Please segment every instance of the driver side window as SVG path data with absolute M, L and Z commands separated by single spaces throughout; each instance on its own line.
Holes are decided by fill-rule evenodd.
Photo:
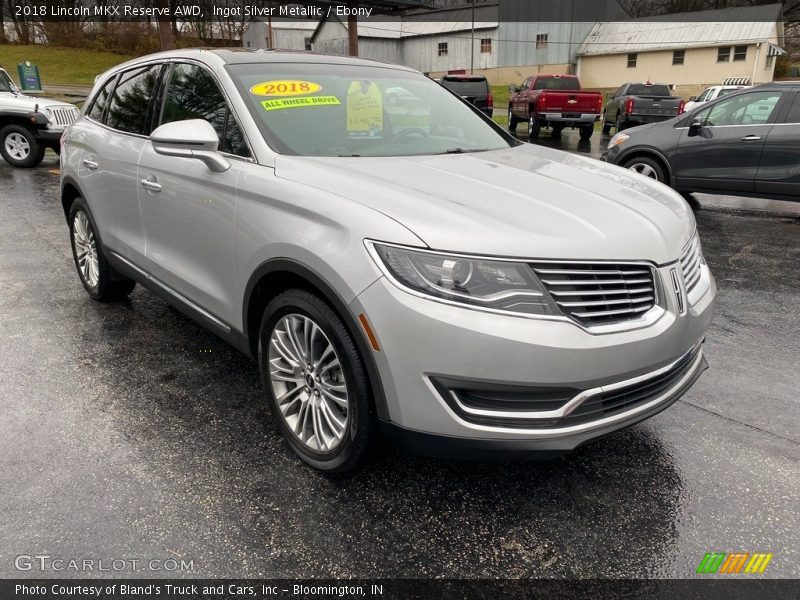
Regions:
M 781 92 L 771 91 L 765 91 L 736 96 L 721 101 L 708 109 L 704 116 L 699 116 L 705 126 L 725 126 L 759 124 L 767 124 L 781 96 Z

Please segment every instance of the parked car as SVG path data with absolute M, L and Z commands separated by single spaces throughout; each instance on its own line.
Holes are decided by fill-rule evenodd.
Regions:
M 603 102 L 602 93 L 582 91 L 579 79 L 572 75 L 539 75 L 526 78 L 520 86 L 511 85 L 508 112 L 508 127 L 511 132 L 515 132 L 519 122 L 528 123 L 528 136 L 531 141 L 538 137 L 542 127 L 551 127 L 554 135 L 559 135 L 565 127 L 578 128 L 582 140 L 589 140 L 594 130 L 594 123 L 599 120 Z
M 704 192 L 798 200 L 800 193 L 800 82 L 767 84 L 735 92 L 699 106 L 687 113 L 671 120 L 630 129 L 615 135 L 610 141 L 602 160 L 628 168 L 669 185 L 680 192 Z
M 673 96 L 668 85 L 647 83 L 625 83 L 615 93 L 606 95 L 608 100 L 603 112 L 603 134 L 609 134 L 612 126 L 618 132 L 630 127 L 647 123 L 665 121 L 683 113 L 685 107 L 684 102 L 681 98 Z
M 711 101 L 736 91 L 747 88 L 752 86 L 738 85 L 720 85 L 718 86 L 711 86 L 702 91 L 699 95 L 690 97 L 688 102 L 686 102 L 684 111 L 687 112 L 692 110 L 697 106 L 703 103 Z
M 681 397 L 706 367 L 701 344 L 715 304 L 715 283 L 702 256 L 693 213 L 681 197 L 660 184 L 591 159 L 521 143 L 431 80 L 410 69 L 346 57 L 217 49 L 172 51 L 139 58 L 116 67 L 99 79 L 78 121 L 66 133 L 61 158 L 61 197 L 78 274 L 88 296 L 101 302 L 125 298 L 139 282 L 259 362 L 267 402 L 290 448 L 311 466 L 331 472 L 352 469 L 367 453 L 378 431 L 415 450 L 458 456 L 560 453 L 654 415 Z M 371 99 L 393 86 L 408 89 L 427 109 L 404 122 Z M 352 135 L 354 129 L 386 112 L 377 136 Z
M 42 161 L 47 148 L 60 152 L 59 141 L 66 127 L 77 119 L 80 111 L 73 105 L 53 100 L 23 95 L 5 70 L 0 67 L 0 154 L 9 165 L 21 168 L 35 167 Z
M 494 101 L 492 91 L 487 79 L 483 76 L 467 75 L 454 75 L 450 74 L 444 76 L 437 80 L 441 85 L 477 107 L 488 116 L 492 118 Z

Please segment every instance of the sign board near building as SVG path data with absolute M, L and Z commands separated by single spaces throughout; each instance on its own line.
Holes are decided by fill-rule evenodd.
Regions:
M 23 91 L 41 91 L 42 89 L 40 76 L 38 66 L 26 60 L 24 63 L 19 63 L 18 68 L 19 80 Z

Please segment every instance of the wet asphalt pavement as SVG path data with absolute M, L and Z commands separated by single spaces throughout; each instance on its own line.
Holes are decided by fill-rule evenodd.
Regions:
M 67 572 L 15 571 L 15 556 L 33 553 L 68 559 L 181 559 L 193 562 L 193 572 L 136 572 L 141 576 L 247 577 L 691 577 L 706 551 L 773 552 L 767 577 L 800 577 L 800 374 L 800 204 L 699 197 L 696 212 L 705 252 L 719 286 L 719 308 L 705 345 L 710 368 L 682 400 L 652 419 L 551 462 L 501 464 L 441 461 L 385 450 L 355 475 L 331 480 L 301 465 L 274 431 L 263 405 L 256 365 L 139 286 L 124 304 L 104 305 L 90 301 L 81 287 L 70 254 L 67 228 L 58 198 L 57 159 L 51 155 L 39 169 L 21 172 L 0 163 L 0 516 L 0 577 L 77 576 Z M 558 144 L 570 149 L 577 143 L 569 131 Z M 106 575 L 133 575 L 128 569 Z

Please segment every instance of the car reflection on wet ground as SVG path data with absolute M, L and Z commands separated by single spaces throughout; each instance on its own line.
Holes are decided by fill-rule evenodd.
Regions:
M 684 398 L 655 418 L 552 461 L 521 463 L 439 461 L 384 448 L 362 471 L 348 477 L 328 478 L 301 465 L 274 431 L 262 402 L 257 366 L 139 286 L 124 304 L 104 305 L 88 300 L 75 273 L 58 192 L 58 161 L 50 155 L 40 169 L 24 171 L 0 165 L 0 496 L 3 517 L 0 576 L 17 577 L 12 557 L 30 551 L 65 557 L 179 557 L 193 561 L 194 571 L 165 575 L 207 577 L 690 577 L 707 551 L 774 552 L 768 576 L 800 577 L 800 506 L 799 307 L 800 205 L 700 196 L 695 208 L 705 253 L 719 284 L 719 308 L 705 345 L 710 368 Z M 561 139 L 539 143 L 596 156 L 603 140 L 597 131 L 586 150 L 568 130 Z

